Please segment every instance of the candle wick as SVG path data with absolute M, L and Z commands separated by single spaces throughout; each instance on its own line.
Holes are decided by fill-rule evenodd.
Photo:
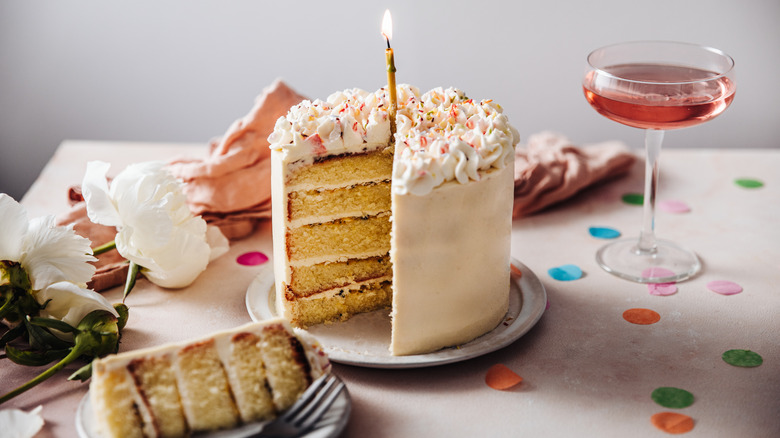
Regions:
M 387 45 L 387 49 L 391 49 L 391 44 L 390 46 L 389 37 L 388 39 L 385 35 Z

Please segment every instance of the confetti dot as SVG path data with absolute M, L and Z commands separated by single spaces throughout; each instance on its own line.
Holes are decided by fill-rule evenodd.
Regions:
M 623 312 L 623 318 L 627 321 L 634 324 L 643 325 L 648 325 L 656 323 L 660 320 L 660 314 L 650 309 L 642 308 L 633 308 L 627 310 Z
M 581 269 L 577 266 L 572 264 L 568 264 L 557 267 L 551 268 L 548 271 L 548 273 L 553 279 L 561 281 L 571 281 L 576 280 L 582 277 L 583 273 Z
M 675 409 L 685 408 L 693 404 L 694 398 L 693 394 L 683 389 L 672 387 L 659 387 L 652 392 L 651 397 L 656 403 L 664 407 Z
M 590 235 L 596 238 L 603 239 L 613 239 L 618 237 L 622 234 L 617 230 L 612 228 L 606 227 L 590 227 L 589 230 Z
M 757 367 L 763 363 L 763 359 L 761 355 L 750 350 L 736 349 L 726 351 L 722 355 L 722 359 L 728 364 L 739 367 Z
M 714 280 L 716 281 L 711 281 L 706 284 L 707 288 L 712 291 L 724 295 L 730 295 L 737 294 L 743 291 L 741 286 L 733 282 L 725 280 Z
M 268 261 L 269 259 L 264 253 L 255 251 L 253 252 L 249 252 L 239 255 L 236 260 L 240 265 L 249 266 L 254 266 L 262 264 Z
M 651 267 L 647 268 L 640 273 L 643 278 L 660 278 L 674 276 L 675 274 L 674 272 L 668 269 L 660 267 Z
M 764 186 L 763 182 L 759 180 L 750 178 L 739 178 L 734 181 L 735 184 L 741 187 L 750 189 L 759 188 Z
M 672 412 L 661 412 L 651 416 L 651 422 L 654 426 L 663 431 L 670 434 L 681 434 L 691 431 L 694 427 L 694 422 L 692 418 L 686 415 Z
M 647 284 L 648 290 L 651 295 L 660 296 L 666 296 L 675 294 L 679 290 L 674 282 L 669 283 L 651 283 Z
M 511 273 L 519 278 L 522 277 L 522 272 L 519 268 L 512 264 L 510 264 Z
M 681 201 L 671 200 L 664 201 L 660 201 L 658 204 L 659 209 L 666 212 L 673 213 L 685 213 L 690 212 L 690 207 L 685 203 Z
M 491 367 L 486 374 L 485 381 L 490 388 L 498 390 L 506 390 L 511 388 L 522 382 L 523 379 L 517 374 L 503 364 L 496 364 Z
M 622 196 L 622 201 L 627 204 L 634 205 L 643 205 L 644 200 L 644 196 L 642 194 L 636 193 L 627 193 Z

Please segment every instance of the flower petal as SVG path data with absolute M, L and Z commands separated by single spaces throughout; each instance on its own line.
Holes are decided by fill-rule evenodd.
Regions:
M 40 314 L 43 317 L 51 318 L 63 321 L 75 327 L 84 316 L 95 310 L 105 310 L 116 316 L 119 315 L 108 300 L 97 292 L 84 288 L 68 282 L 58 282 L 34 293 L 37 302 L 43 304 L 50 300 Z M 72 339 L 72 335 L 53 330 L 56 335 L 63 339 Z
M 28 227 L 28 220 L 26 212 L 23 206 L 6 194 L 0 192 L 0 230 L 2 230 L 2 238 L 0 238 L 0 260 L 5 260 L 18 262 L 21 256 L 23 239 Z
M 33 437 L 43 428 L 44 421 L 41 415 L 42 406 L 38 406 L 30 411 L 26 412 L 19 409 L 8 409 L 0 410 L 0 424 L 3 430 L 3 436 L 16 437 Z
M 51 284 L 62 281 L 67 281 L 78 284 L 86 284 L 92 277 L 96 267 L 89 262 L 98 260 L 91 255 L 90 240 L 76 234 L 72 224 L 67 226 L 55 226 L 55 216 L 48 216 L 33 219 L 29 224 L 29 228 L 23 242 L 23 252 L 20 262 L 29 275 L 34 290 L 39 290 Z
M 210 254 L 209 261 L 212 261 L 224 254 L 229 250 L 229 241 L 217 226 L 207 226 L 206 239 L 211 251 Z
M 85 175 L 82 181 L 82 194 L 85 200 L 88 216 L 92 222 L 103 225 L 119 227 L 122 223 L 119 213 L 110 196 L 106 176 L 111 164 L 100 161 L 92 161 L 87 163 Z

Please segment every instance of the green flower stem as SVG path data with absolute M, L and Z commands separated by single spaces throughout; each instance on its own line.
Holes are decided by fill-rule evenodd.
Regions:
M 86 348 L 77 343 L 65 357 L 59 362 L 39 375 L 28 382 L 0 397 L 0 404 L 1 404 L 30 389 L 52 376 L 67 365 L 72 362 L 85 353 Z
M 93 248 L 93 255 L 97 256 L 98 255 L 109 251 L 116 248 L 116 244 L 113 240 L 97 247 Z

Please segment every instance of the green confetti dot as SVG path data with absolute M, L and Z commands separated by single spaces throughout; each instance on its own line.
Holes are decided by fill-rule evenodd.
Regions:
M 664 407 L 676 409 L 688 407 L 693 404 L 694 396 L 689 392 L 680 388 L 668 387 L 659 387 L 652 392 L 651 397 L 656 403 Z
M 622 201 L 627 204 L 634 205 L 643 205 L 644 200 L 644 196 L 642 194 L 636 193 L 627 193 L 622 196 Z
M 723 353 L 722 358 L 725 362 L 731 365 L 741 367 L 757 367 L 763 363 L 763 359 L 761 355 L 750 350 L 738 349 L 732 349 Z
M 739 178 L 734 181 L 736 185 L 741 187 L 750 189 L 763 187 L 764 183 L 760 180 L 748 178 Z

